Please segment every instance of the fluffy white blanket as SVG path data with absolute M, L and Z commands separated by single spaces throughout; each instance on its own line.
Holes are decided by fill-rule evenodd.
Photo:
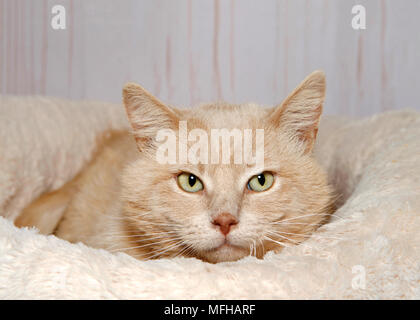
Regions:
M 12 223 L 22 209 L 43 192 L 57 189 L 76 174 L 89 159 L 94 151 L 96 138 L 103 131 L 111 128 L 118 129 L 128 126 L 121 106 L 101 103 L 71 102 L 48 98 L 20 98 L 2 96 L 0 100 L 0 217 L 0 243 L 0 298 L 97 298 L 240 299 L 320 298 L 325 299 L 354 298 L 420 298 L 420 114 L 413 112 L 392 112 L 357 121 L 326 122 L 320 133 L 318 152 L 334 183 L 343 195 L 342 204 L 331 222 L 321 228 L 302 245 L 286 249 L 280 254 L 268 254 L 263 261 L 250 257 L 234 263 L 209 264 L 195 259 L 176 258 L 171 260 L 139 261 L 123 253 L 115 254 L 78 244 L 72 244 L 52 236 L 39 235 L 36 230 L 18 229 Z

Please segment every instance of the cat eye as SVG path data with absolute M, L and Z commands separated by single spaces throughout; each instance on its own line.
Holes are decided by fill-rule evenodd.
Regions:
M 181 173 L 177 178 L 178 184 L 180 188 L 187 192 L 191 192 L 192 193 L 197 192 L 203 189 L 203 185 L 199 178 L 194 175 L 190 173 Z
M 263 172 L 263 173 L 253 176 L 249 181 L 247 186 L 249 190 L 255 191 L 256 192 L 260 192 L 268 190 L 272 185 L 274 181 L 274 177 L 271 173 L 267 172 Z

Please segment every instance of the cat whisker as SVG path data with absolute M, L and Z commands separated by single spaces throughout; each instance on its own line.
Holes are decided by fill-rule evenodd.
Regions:
M 261 244 L 262 250 L 262 251 L 263 256 L 265 252 L 264 243 L 260 237 L 258 240 Z
M 181 238 L 174 238 L 170 239 L 166 239 L 161 241 L 153 242 L 146 244 L 138 246 L 134 246 L 120 249 L 121 248 L 116 249 L 110 252 L 112 252 L 124 251 L 141 248 L 154 245 L 165 244 L 169 242 L 172 242 L 183 239 Z
M 250 254 L 248 255 L 252 256 L 253 250 L 253 245 L 254 245 L 252 241 L 250 244 Z
M 263 239 L 265 239 L 269 241 L 273 242 L 280 245 L 284 247 L 292 247 L 281 242 L 275 240 L 271 238 L 266 235 L 265 236 L 264 234 Z
M 142 215 L 135 215 L 137 216 L 132 216 L 116 217 L 116 219 L 123 220 L 131 220 L 137 222 L 138 222 L 140 217 L 142 217 Z M 166 224 L 169 225 L 173 225 L 182 226 L 178 223 L 173 222 L 167 223 L 168 222 L 163 223 L 159 222 L 154 222 L 146 220 L 143 219 L 142 222 L 145 222 L 151 224 L 162 225 Z
M 145 234 L 126 235 L 119 233 L 107 233 L 109 234 L 104 234 L 104 236 L 108 236 L 118 238 L 130 238 L 145 237 Z M 175 231 L 166 231 L 166 232 L 148 233 L 147 232 L 147 236 L 162 235 L 173 234 L 177 234 L 177 232 Z
M 322 226 L 323 222 L 316 222 L 312 223 L 300 222 L 290 221 L 292 222 L 288 221 L 284 220 L 285 221 L 279 220 L 281 221 L 275 221 L 270 223 L 273 224 L 295 224 L 312 225 L 310 224 L 314 225 L 318 225 L 321 224 Z
M 269 224 L 274 225 L 296 225 L 313 226 L 321 226 L 324 224 L 322 223 L 313 223 L 295 222 L 284 222 L 281 221 L 277 222 L 273 222 Z
M 289 241 L 293 243 L 294 243 L 294 245 L 299 246 L 308 247 L 306 248 L 314 249 L 314 247 L 303 241 L 298 241 L 290 238 L 284 235 L 279 234 L 276 232 L 269 232 L 269 233 Z M 304 234 L 295 234 L 298 236 L 302 236 Z M 309 236 L 311 235 L 306 235 Z
M 277 231 L 281 234 L 293 235 L 306 237 L 308 238 L 312 237 L 316 237 L 325 239 L 342 240 L 347 240 L 347 238 L 340 238 L 332 236 L 327 235 L 315 234 L 307 234 L 291 233 L 289 232 Z
M 254 241 L 253 239 L 250 239 L 249 244 L 249 256 L 252 256 L 253 251 Z
M 177 233 L 175 232 L 166 232 L 150 233 L 144 234 L 146 233 L 136 234 L 124 234 L 121 232 L 117 233 L 104 233 L 103 236 L 105 237 L 109 237 L 121 239 L 135 239 L 132 241 L 136 241 L 135 238 L 145 237 L 152 236 L 161 236 L 168 235 L 170 236 Z
M 301 243 L 293 239 L 290 239 L 289 237 L 279 234 L 276 232 L 269 232 L 271 231 L 267 232 L 278 237 L 282 238 L 291 242 L 295 244 L 295 245 L 299 245 Z
M 309 214 L 301 215 L 299 216 L 286 219 L 277 221 L 278 222 L 285 222 L 300 219 L 309 217 L 314 216 L 319 216 L 330 217 L 333 215 L 329 214 L 324 214 L 320 213 L 322 214 Z M 342 219 L 344 219 L 343 217 Z
M 161 256 L 165 253 L 175 248 L 180 246 L 182 243 L 182 241 L 179 241 L 175 243 L 174 244 L 169 246 L 170 247 L 166 247 L 163 249 L 151 252 L 152 256 L 146 257 L 148 259 L 152 259 L 156 257 Z
M 174 256 L 174 258 L 178 257 L 185 253 L 186 254 L 188 254 L 192 252 L 196 252 L 195 251 L 194 247 L 190 244 L 185 245 L 184 243 L 184 249 L 179 252 L 179 253 Z
M 181 225 L 177 223 L 159 222 L 154 222 L 146 220 L 141 220 L 141 222 L 147 224 L 151 225 L 164 226 L 176 226 L 181 227 Z M 127 219 L 138 223 L 139 219 L 135 217 L 127 217 Z
M 168 239 L 167 235 L 165 234 L 160 235 L 162 236 L 157 236 L 149 237 L 149 235 L 145 236 L 146 235 L 143 235 L 144 239 L 138 239 L 132 241 L 135 243 L 139 243 L 153 240 L 162 239 Z M 153 243 L 157 243 L 159 242 L 155 242 Z M 172 237 L 171 239 L 173 239 Z

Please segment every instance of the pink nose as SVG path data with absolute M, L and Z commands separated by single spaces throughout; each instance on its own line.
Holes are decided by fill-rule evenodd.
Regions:
M 238 222 L 236 218 L 232 215 L 228 213 L 224 213 L 220 214 L 214 219 L 212 223 L 215 225 L 220 227 L 220 232 L 224 235 L 226 236 L 230 231 L 231 226 L 238 224 Z

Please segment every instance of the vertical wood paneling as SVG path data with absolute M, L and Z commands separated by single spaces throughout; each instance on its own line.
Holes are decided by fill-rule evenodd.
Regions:
M 2 71 L 5 66 L 4 59 L 4 52 L 3 48 L 5 47 L 5 42 L 4 44 L 5 36 L 4 31 L 5 27 L 4 20 L 5 7 L 3 1 L 0 1 L 0 46 L 3 50 L 0 50 L 0 93 L 4 93 L 5 91 L 2 85 L 5 82 L 4 77 L 6 74 L 6 72 Z
M 128 81 L 139 82 L 163 100 L 172 104 L 185 106 L 220 99 L 233 102 L 256 101 L 263 104 L 277 104 L 313 69 L 324 69 L 327 75 L 328 87 L 325 108 L 327 113 L 363 116 L 386 110 L 409 107 L 420 109 L 419 70 L 420 33 L 419 26 L 420 1 L 367 0 L 349 1 L 319 0 L 231 0 L 227 1 L 213 0 L 120 0 L 117 5 L 113 0 L 38 0 L 0 0 L 0 92 L 12 94 L 45 94 L 77 99 L 96 99 L 120 102 L 122 84 Z M 357 32 L 351 28 L 351 7 L 356 4 L 363 4 L 367 10 L 367 30 Z M 50 27 L 51 9 L 54 4 L 63 4 L 67 11 L 67 30 L 54 30 Z

